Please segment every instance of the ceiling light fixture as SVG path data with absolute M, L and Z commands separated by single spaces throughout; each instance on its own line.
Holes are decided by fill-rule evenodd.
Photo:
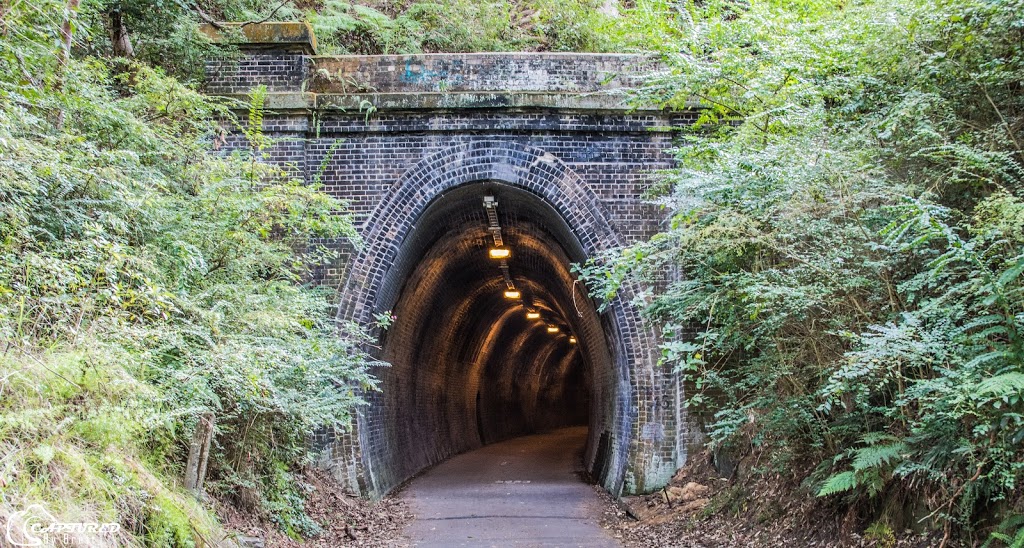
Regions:
M 530 311 L 526 313 L 526 318 L 532 320 L 539 319 L 541 315 L 540 316 L 540 312 Z
M 489 254 L 490 258 L 495 259 L 504 259 L 510 257 L 510 249 L 506 248 L 489 248 Z
M 518 299 L 521 297 L 521 293 L 517 290 L 506 290 L 504 293 L 505 298 L 510 299 Z
M 556 326 L 551 325 L 547 327 L 547 332 L 550 333 L 558 333 L 560 329 Z
M 575 336 L 570 336 L 568 341 L 569 341 L 570 344 L 576 344 L 577 342 L 577 340 Z

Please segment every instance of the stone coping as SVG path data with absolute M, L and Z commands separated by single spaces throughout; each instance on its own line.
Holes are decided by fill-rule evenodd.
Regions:
M 314 55 L 317 50 L 317 41 L 311 25 L 305 21 L 297 22 L 268 22 L 256 23 L 234 22 L 219 22 L 215 25 L 207 23 L 200 26 L 200 31 L 216 43 L 225 43 L 237 45 L 241 49 L 269 49 L 298 52 L 308 55 Z
M 516 53 L 486 53 L 474 53 L 355 56 L 315 56 L 309 58 L 310 91 L 338 93 L 367 92 L 391 93 L 396 92 L 590 92 L 638 87 L 645 75 L 657 69 L 657 59 L 651 56 L 630 54 Z

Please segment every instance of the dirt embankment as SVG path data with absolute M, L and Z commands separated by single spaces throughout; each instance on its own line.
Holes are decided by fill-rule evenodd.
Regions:
M 310 489 L 306 502 L 306 513 L 324 529 L 321 534 L 313 538 L 302 540 L 293 539 L 280 531 L 270 520 L 268 516 L 260 516 L 242 512 L 236 508 L 223 504 L 219 505 L 218 512 L 226 528 L 237 533 L 236 541 L 243 546 L 255 548 L 297 548 L 374 547 L 392 547 L 409 545 L 402 535 L 403 528 L 413 517 L 406 504 L 396 496 L 385 497 L 379 501 L 370 501 L 362 498 L 346 495 L 338 482 L 322 470 L 311 469 L 304 472 L 301 479 Z
M 628 547 L 672 546 L 685 547 L 876 547 L 893 548 L 938 546 L 941 536 L 917 534 L 908 530 L 894 531 L 888 526 L 863 527 L 857 516 L 843 514 L 841 510 L 801 488 L 799 479 L 806 475 L 795 473 L 790 476 L 751 476 L 730 479 L 722 478 L 710 464 L 710 456 L 702 454 L 678 472 L 666 488 L 653 494 L 623 498 L 617 502 L 605 493 L 608 506 L 602 525 Z

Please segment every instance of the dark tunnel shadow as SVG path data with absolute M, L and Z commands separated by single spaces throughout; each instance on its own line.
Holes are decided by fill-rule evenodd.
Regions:
M 370 422 L 376 425 L 367 444 L 378 449 L 380 462 L 397 483 L 451 456 L 494 442 L 569 426 L 587 425 L 590 429 L 582 461 L 590 476 L 600 481 L 606 466 L 608 432 L 614 419 L 617 376 L 614 369 L 608 331 L 594 305 L 574 283 L 569 264 L 585 259 L 581 246 L 562 218 L 545 202 L 529 192 L 493 181 L 460 186 L 432 201 L 401 246 L 378 301 L 378 310 L 391 310 L 397 319 L 383 336 L 381 357 L 393 366 L 376 371 L 382 385 Z M 522 295 L 520 299 L 505 298 L 506 282 L 496 261 L 487 255 L 493 244 L 483 203 L 484 195 L 498 198 L 498 216 L 506 246 L 511 249 L 508 273 Z M 526 318 L 527 310 L 540 312 L 541 319 Z M 547 331 L 553 325 L 559 328 L 557 334 Z

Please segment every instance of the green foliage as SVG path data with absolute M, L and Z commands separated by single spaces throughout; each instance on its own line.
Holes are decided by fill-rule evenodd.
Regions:
M 189 494 L 179 490 L 159 459 L 170 455 L 139 443 L 155 435 L 165 434 L 163 412 L 153 403 L 160 393 L 129 371 L 139 366 L 139 356 L 119 346 L 91 340 L 80 342 L 74 350 L 54 350 L 24 354 L 10 350 L 0 357 L 0 450 L 5 456 L 0 469 L 0 483 L 3 487 L 0 514 L 5 517 L 33 503 L 42 503 L 53 515 L 105 522 L 118 521 L 127 533 L 121 542 L 167 546 L 195 546 L 202 540 L 224 536 L 214 516 Z M 95 545 L 96 538 L 81 538 L 83 544 Z
M 347 428 L 361 389 L 373 389 L 375 381 L 366 373 L 367 356 L 358 349 L 367 340 L 355 326 L 338 335 L 329 292 L 304 285 L 313 267 L 335 258 L 334 250 L 308 244 L 315 239 L 358 238 L 342 203 L 261 161 L 270 141 L 261 131 L 263 90 L 255 90 L 243 131 L 252 148 L 227 157 L 215 150 L 225 130 L 215 120 L 236 123 L 230 110 L 145 63 L 76 55 L 60 68 L 53 51 L 54 17 L 63 3 L 14 3 L 3 16 L 8 31 L 0 39 L 0 210 L 0 491 L 3 516 L 38 502 L 57 515 L 89 515 L 122 522 L 129 543 L 168 546 L 209 545 L 217 520 L 191 496 L 175 488 L 195 424 L 208 411 L 217 417 L 208 488 L 260 512 L 273 513 L 283 529 L 303 536 L 317 532 L 302 507 L 304 492 L 295 490 L 294 472 L 308 463 L 307 438 L 322 428 Z
M 113 48 L 114 21 L 120 21 L 120 29 L 131 46 L 133 59 L 145 65 L 159 66 L 167 73 L 187 82 L 201 82 L 205 60 L 237 55 L 233 49 L 214 45 L 198 30 L 200 24 L 212 21 L 308 20 L 315 29 L 322 54 L 406 54 L 430 52 L 523 51 L 575 51 L 592 52 L 660 50 L 679 37 L 678 21 L 684 14 L 677 3 L 666 0 L 640 0 L 628 3 L 612 0 L 416 0 L 409 2 L 387 2 L 380 0 L 328 0 L 321 2 L 286 0 L 270 4 L 256 0 L 82 0 L 74 24 L 74 51 L 77 57 L 109 58 L 126 54 Z M 17 20 L 17 37 L 57 44 L 65 2 L 42 0 L 35 13 L 8 20 L 3 28 L 10 29 Z M 38 58 L 23 57 L 17 70 L 34 78 L 46 76 L 31 66 Z
M 381 12 L 369 7 L 357 4 L 332 0 L 326 3 L 322 11 L 313 18 L 313 24 L 319 40 L 326 49 L 346 53 L 381 53 L 416 52 L 422 50 L 418 39 L 424 32 L 423 24 L 414 17 L 405 16 L 393 19 Z
M 546 49 L 553 51 L 607 51 L 612 47 L 605 35 L 597 30 L 611 18 L 600 10 L 602 2 L 594 0 L 575 2 L 550 1 L 537 3 L 536 28 L 544 43 Z
M 640 98 L 673 107 L 700 106 L 700 118 L 681 136 L 680 167 L 652 195 L 671 215 L 669 228 L 650 240 L 577 267 L 596 295 L 606 299 L 627 285 L 666 335 L 662 357 L 688 380 L 690 408 L 705 415 L 712 443 L 739 452 L 751 446 L 769 456 L 777 470 L 796 460 L 821 464 L 806 483 L 822 496 L 847 493 L 846 503 L 881 513 L 886 498 L 912 496 L 931 503 L 932 516 L 969 532 L 1019 501 L 1024 471 L 1024 342 L 1024 152 L 1022 148 L 1024 55 L 1020 0 L 952 2 L 921 0 L 846 3 L 720 0 L 687 5 L 670 33 L 648 26 L 640 32 L 662 33 L 667 70 L 653 79 Z M 668 267 L 681 274 L 663 290 L 647 289 Z
M 294 477 L 284 463 L 276 462 L 271 468 L 269 481 L 273 488 L 266 490 L 270 498 L 262 503 L 274 522 L 287 534 L 291 537 L 297 539 L 316 536 L 322 531 L 321 527 L 309 516 L 304 512 L 305 502 L 305 485 L 296 483 Z
M 885 487 L 887 478 L 891 477 L 896 464 L 903 462 L 908 451 L 906 444 L 889 435 L 874 433 L 864 435 L 862 441 L 866 445 L 838 456 L 833 460 L 837 462 L 851 458 L 851 469 L 833 475 L 825 480 L 817 495 L 826 496 L 861 488 L 872 496 L 879 494 Z
M 865 529 L 865 538 L 881 548 L 893 548 L 897 543 L 894 531 L 889 525 L 881 521 L 876 521 Z
M 407 3 L 404 7 L 368 5 L 364 2 L 330 0 L 308 16 L 326 52 L 375 54 L 437 52 L 505 51 L 510 50 L 603 51 L 608 45 L 600 39 L 601 16 L 594 10 L 593 0 L 573 0 L 569 2 L 553 3 L 542 0 L 519 2 L 504 0 L 473 1 L 465 0 L 440 0 Z
M 853 471 L 844 471 L 829 477 L 824 483 L 818 492 L 818 496 L 826 496 L 851 491 L 858 486 L 856 475 Z
M 111 41 L 115 20 L 119 21 L 136 60 L 148 65 L 156 65 L 184 81 L 200 82 L 205 60 L 236 55 L 230 48 L 214 47 L 197 29 L 202 22 L 216 21 L 308 20 L 315 29 L 322 54 L 403 54 L 441 52 L 514 51 L 578 51 L 591 52 L 659 50 L 678 35 L 677 19 L 682 16 L 677 3 L 661 0 L 641 0 L 629 3 L 610 0 L 417 0 L 409 2 L 387 2 L 380 0 L 328 0 L 320 2 L 284 0 L 270 4 L 254 0 L 82 0 L 76 23 L 75 51 L 77 55 L 108 58 L 116 54 Z M 55 43 L 64 3 L 45 0 L 33 20 Z
M 75 31 L 75 48 L 79 56 L 110 57 L 114 53 L 110 37 L 112 14 L 119 13 L 128 39 L 132 44 L 135 57 L 140 62 L 161 67 L 167 72 L 187 81 L 200 81 L 205 60 L 232 53 L 219 48 L 214 48 L 199 31 L 199 24 L 206 20 L 233 21 L 261 20 L 272 13 L 275 20 L 301 19 L 303 13 L 289 2 L 273 5 L 257 0 L 219 0 L 199 2 L 192 0 L 81 0 Z M 58 28 L 64 3 L 45 0 L 38 7 L 47 14 L 41 28 Z
M 678 38 L 679 28 L 674 24 L 681 15 L 676 3 L 663 0 L 639 0 L 626 7 L 622 2 L 594 0 L 526 0 L 522 1 L 502 0 L 435 0 L 411 2 L 399 5 L 384 2 L 329 0 L 321 7 L 307 13 L 325 53 L 400 54 L 431 52 L 530 51 L 600 52 L 660 50 L 669 39 Z
M 1024 547 L 1024 515 L 1018 514 L 1013 514 L 1004 519 L 997 527 L 990 537 L 982 546 L 985 548 L 992 546 L 994 541 L 999 541 L 1009 548 L 1020 548 Z

